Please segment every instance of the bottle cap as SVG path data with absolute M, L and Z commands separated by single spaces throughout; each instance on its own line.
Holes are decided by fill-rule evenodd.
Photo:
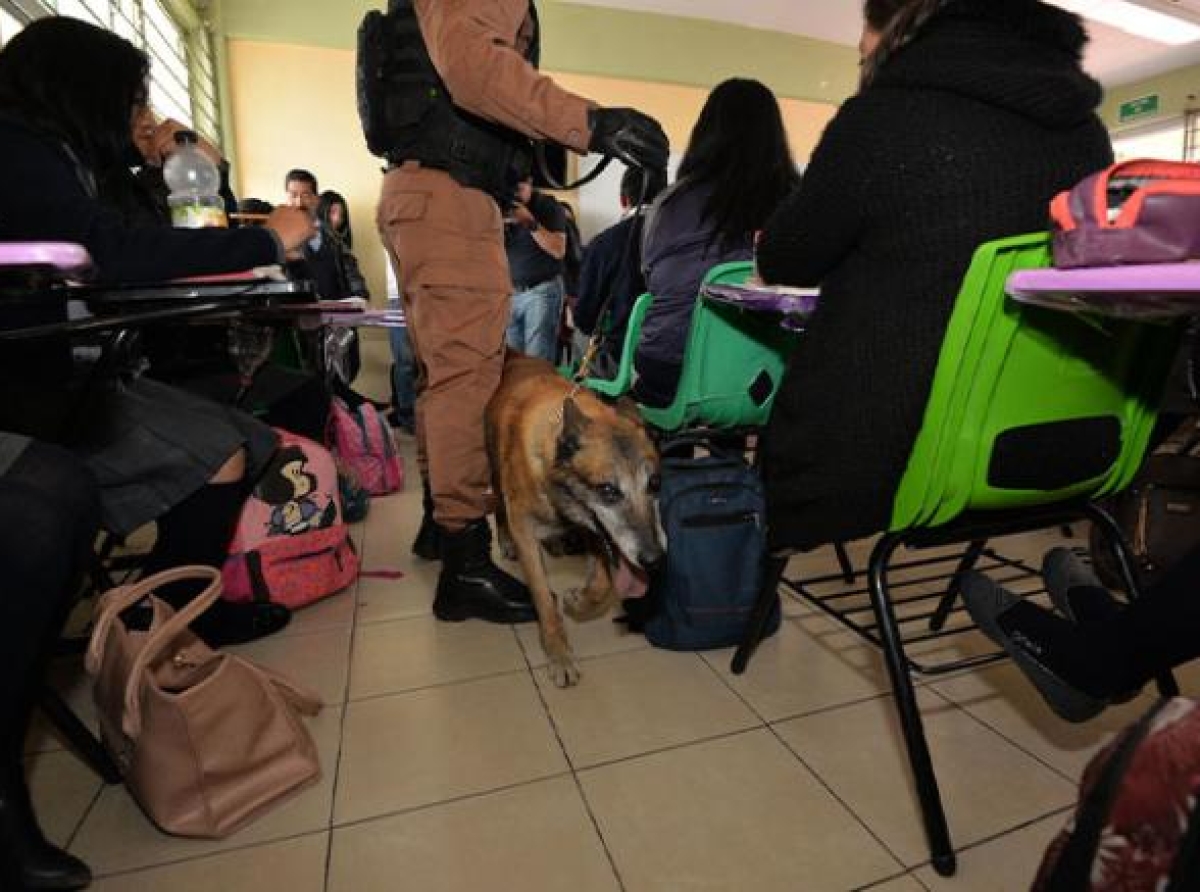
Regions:
M 186 130 L 179 130 L 174 135 L 174 141 L 177 145 L 194 144 L 198 143 L 198 136 L 194 131 Z

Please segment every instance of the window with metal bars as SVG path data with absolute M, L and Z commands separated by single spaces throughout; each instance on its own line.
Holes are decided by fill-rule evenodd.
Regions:
M 221 141 L 219 106 L 211 35 L 205 22 L 185 0 L 0 0 L 0 43 L 4 43 L 26 24 L 36 18 L 56 14 L 75 17 L 114 31 L 146 51 L 151 61 L 150 102 L 157 115 L 176 119 L 196 129 L 219 145 Z M 178 14 L 181 1 L 193 15 L 185 17 Z

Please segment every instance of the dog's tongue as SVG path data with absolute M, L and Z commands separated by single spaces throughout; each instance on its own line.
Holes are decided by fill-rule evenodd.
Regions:
M 618 555 L 617 565 L 613 582 L 617 594 L 623 598 L 639 598 L 645 595 L 648 588 L 648 577 L 645 571 L 626 560 L 623 555 Z

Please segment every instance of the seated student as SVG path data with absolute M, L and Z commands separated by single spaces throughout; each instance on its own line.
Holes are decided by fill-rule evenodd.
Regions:
M 867 0 L 864 7 L 862 86 L 828 124 L 797 189 L 769 220 L 757 249 L 760 275 L 766 282 L 821 287 L 821 301 L 790 361 L 763 444 L 770 538 L 775 549 L 805 548 L 862 537 L 887 527 L 894 497 L 922 419 L 941 343 L 961 281 L 977 245 L 995 238 L 1045 229 L 1050 198 L 1113 160 L 1108 135 L 1095 111 L 1102 91 L 1079 65 L 1086 35 L 1078 17 L 1037 0 Z
M 585 334 L 592 335 L 598 326 L 607 326 L 601 353 L 603 363 L 613 368 L 620 360 L 630 313 L 635 300 L 647 290 L 641 262 L 641 243 L 646 204 L 655 200 L 665 187 L 665 171 L 645 172 L 638 168 L 628 168 L 622 178 L 620 188 L 621 220 L 595 236 L 584 251 L 574 312 L 576 327 Z
M 99 507 L 96 484 L 84 465 L 66 450 L 0 431 L 0 529 L 7 531 L 0 538 L 0 704 L 0 890 L 82 889 L 91 881 L 87 866 L 46 840 L 35 817 L 26 782 L 22 757 L 34 707 L 40 698 L 50 657 L 70 612 L 80 570 L 98 531 Z
M 285 181 L 286 200 L 289 206 L 302 209 L 310 215 L 316 227 L 314 234 L 303 246 L 303 262 L 308 271 L 308 277 L 315 281 L 318 292 L 323 299 L 335 300 L 357 295 L 353 292 L 347 274 L 345 255 L 346 246 L 319 217 L 320 198 L 317 179 L 309 170 L 293 169 L 286 174 Z
M 1125 702 L 1158 675 L 1200 656 L 1200 600 L 1196 596 L 1200 578 L 1200 548 L 1192 550 L 1137 600 L 1127 604 L 1119 603 L 1101 584 L 1088 565 L 1068 550 L 1060 547 L 1046 554 L 1042 574 L 1056 611 L 1052 611 L 1019 598 L 980 573 L 971 573 L 964 579 L 963 599 L 973 618 L 987 635 L 1006 649 L 1055 713 L 1070 721 L 1084 721 L 1114 702 Z
M 365 278 L 353 253 L 353 235 L 348 206 L 344 198 L 336 191 L 326 191 L 320 194 L 316 214 L 318 224 L 323 232 L 328 233 L 335 240 L 340 251 L 343 273 L 345 280 L 346 296 L 357 297 L 369 300 L 370 294 Z
M 193 230 L 125 223 L 121 213 L 97 199 L 97 184 L 130 177 L 131 128 L 147 99 L 148 56 L 117 35 L 74 19 L 53 16 L 32 22 L 0 51 L 0 240 L 51 240 L 81 243 L 91 253 L 100 282 L 149 281 L 238 270 L 279 262 L 308 238 L 312 227 L 306 216 L 285 208 L 274 212 L 263 229 Z M 248 416 L 138 376 L 89 386 L 87 369 L 76 368 L 66 338 L 7 343 L 0 353 L 0 429 L 65 443 L 82 458 L 100 485 L 102 522 L 111 531 L 122 536 L 154 520 L 159 532 L 145 572 L 191 563 L 220 566 L 251 479 L 276 446 L 274 432 Z M 281 628 L 288 620 L 288 611 L 276 605 L 236 605 L 223 601 L 197 621 L 196 631 L 215 644 L 252 639 Z M 0 329 L 65 319 L 64 305 L 38 297 L 24 304 L 0 303 Z M 186 584 L 161 594 L 177 605 L 188 602 L 199 590 Z M 101 78 L 80 73 L 105 72 Z
M 799 180 L 776 98 L 767 87 L 755 80 L 732 79 L 719 84 L 709 96 L 694 127 L 674 185 L 659 197 L 647 216 L 642 254 L 647 286 L 655 298 L 645 319 L 634 359 L 637 378 L 633 393 L 638 401 L 658 408 L 670 404 L 676 392 L 691 320 L 701 282 L 710 268 L 723 262 L 751 259 L 753 238 L 775 208 Z

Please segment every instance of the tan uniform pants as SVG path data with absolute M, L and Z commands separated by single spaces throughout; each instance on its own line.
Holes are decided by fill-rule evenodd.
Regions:
M 501 216 L 494 200 L 483 192 L 458 185 L 447 173 L 410 162 L 385 174 L 376 221 L 392 261 L 403 302 L 417 370 L 416 428 L 421 472 L 431 483 L 436 521 L 453 532 L 492 511 L 491 478 L 484 437 L 484 408 L 499 385 L 503 366 L 505 333 L 510 311 L 511 286 L 503 240 Z

